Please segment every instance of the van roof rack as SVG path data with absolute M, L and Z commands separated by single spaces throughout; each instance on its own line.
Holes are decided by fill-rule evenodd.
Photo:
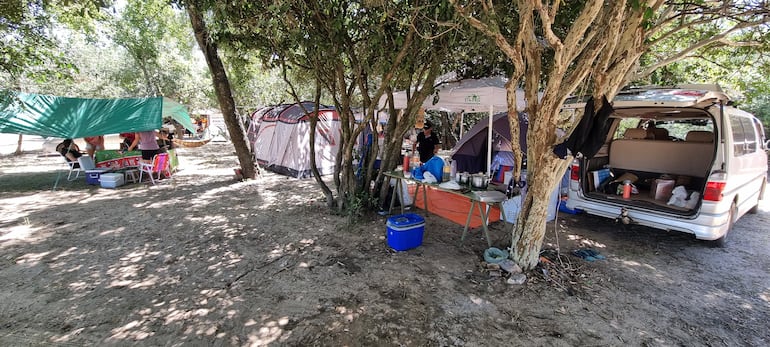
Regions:
M 638 92 L 647 90 L 666 89 L 673 89 L 696 90 L 709 91 L 720 92 L 724 92 L 722 88 L 717 84 L 679 84 L 675 85 L 655 85 L 633 86 L 627 86 L 622 89 L 621 92 Z

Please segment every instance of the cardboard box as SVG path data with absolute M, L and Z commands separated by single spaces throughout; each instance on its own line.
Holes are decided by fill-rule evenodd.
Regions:
M 672 195 L 672 191 L 675 185 L 676 181 L 671 179 L 654 179 L 651 185 L 650 192 L 650 197 L 656 200 L 663 201 L 668 201 Z

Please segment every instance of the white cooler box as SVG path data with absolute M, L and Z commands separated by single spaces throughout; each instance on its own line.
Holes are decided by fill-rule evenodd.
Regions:
M 124 175 L 121 173 L 105 173 L 100 175 L 100 183 L 101 187 L 106 188 L 115 188 L 124 185 L 125 181 L 124 180 Z

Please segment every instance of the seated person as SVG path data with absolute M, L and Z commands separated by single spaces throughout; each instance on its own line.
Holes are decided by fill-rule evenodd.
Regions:
M 168 149 L 173 149 L 174 147 L 173 141 L 172 141 L 168 130 L 164 128 L 163 128 L 159 130 L 157 142 L 161 153 L 166 153 Z
M 66 139 L 56 146 L 56 151 L 66 158 L 68 162 L 77 162 L 77 158 L 81 157 L 82 155 L 78 146 L 74 143 L 72 139 Z

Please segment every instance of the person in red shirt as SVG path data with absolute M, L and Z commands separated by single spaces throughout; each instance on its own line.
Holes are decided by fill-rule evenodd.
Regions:
M 119 137 L 123 139 L 123 140 L 120 145 L 120 150 L 123 151 L 127 150 L 131 145 L 134 141 L 135 137 L 135 133 L 131 132 L 132 133 L 121 133 L 120 132 Z

